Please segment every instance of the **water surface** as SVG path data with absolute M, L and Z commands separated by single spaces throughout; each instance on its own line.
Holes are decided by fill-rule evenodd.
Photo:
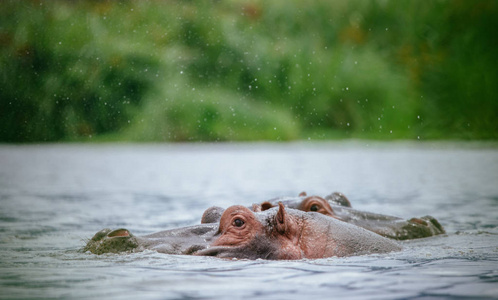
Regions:
M 57 145 L 0 146 L 0 299 L 103 299 L 304 299 L 308 297 L 362 299 L 458 298 L 495 298 L 498 294 L 498 148 L 495 144 L 456 143 L 394 143 L 343 142 L 316 144 L 212 144 L 138 145 L 116 144 L 94 145 Z M 96 255 L 78 251 L 93 234 L 103 228 L 126 228 L 138 235 L 199 223 L 203 210 L 212 205 L 227 207 L 236 204 L 248 205 L 279 196 L 294 196 L 302 191 L 323 196 L 334 191 L 341 191 L 349 197 L 354 208 L 408 218 L 433 215 L 445 226 L 447 234 L 430 238 L 403 242 L 404 251 L 388 254 L 300 261 L 226 260 L 209 257 L 176 256 L 147 251 L 141 253 Z

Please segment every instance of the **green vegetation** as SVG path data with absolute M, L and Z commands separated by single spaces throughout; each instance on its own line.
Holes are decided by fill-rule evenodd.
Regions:
M 498 134 L 498 40 L 493 32 L 498 26 L 498 2 L 494 0 L 413 1 L 290 1 L 16 1 L 0 1 L 0 142 L 23 142 L 87 140 L 170 141 L 284 140 L 346 138 L 405 139 L 497 139 Z

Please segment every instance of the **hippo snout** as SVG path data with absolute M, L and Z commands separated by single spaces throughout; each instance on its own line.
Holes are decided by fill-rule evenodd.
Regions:
M 98 232 L 88 241 L 86 246 L 83 249 L 84 252 L 89 251 L 95 254 L 112 253 L 116 253 L 130 251 L 138 247 L 138 241 L 128 230 L 123 228 L 119 229 L 113 230 L 107 228 Z
M 426 216 L 419 218 L 413 218 L 408 221 L 401 229 L 398 233 L 397 239 L 402 240 L 408 239 L 428 237 L 436 235 L 445 233 L 443 226 L 434 218 L 430 216 Z

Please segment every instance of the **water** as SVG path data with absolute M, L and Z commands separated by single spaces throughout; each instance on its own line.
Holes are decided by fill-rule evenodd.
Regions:
M 316 144 L 230 144 L 214 145 L 198 144 L 176 145 L 56 145 L 0 146 L 0 299 L 255 299 L 283 299 L 336 298 L 363 299 L 460 298 L 498 298 L 498 146 L 494 144 L 452 143 L 374 143 L 364 141 Z M 176 227 L 197 224 L 204 209 L 212 205 L 227 207 L 234 204 L 250 204 L 279 196 L 293 196 L 304 190 L 311 194 L 324 195 L 339 190 L 349 196 L 354 208 L 408 218 L 430 214 L 438 219 L 448 231 L 446 235 L 405 242 L 401 252 L 378 255 L 298 261 L 226 260 L 209 257 L 175 256 L 148 251 L 134 254 L 111 254 L 98 256 L 78 251 L 93 234 L 104 227 L 117 228 L 124 227 L 139 235 Z

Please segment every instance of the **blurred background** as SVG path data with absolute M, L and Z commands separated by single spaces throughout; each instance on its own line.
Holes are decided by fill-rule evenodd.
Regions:
M 469 139 L 498 139 L 498 0 L 409 1 L 366 1 L 358 0 L 276 1 L 4 1 L 0 1 L 0 142 L 97 141 L 274 141 L 361 138 L 388 140 Z

